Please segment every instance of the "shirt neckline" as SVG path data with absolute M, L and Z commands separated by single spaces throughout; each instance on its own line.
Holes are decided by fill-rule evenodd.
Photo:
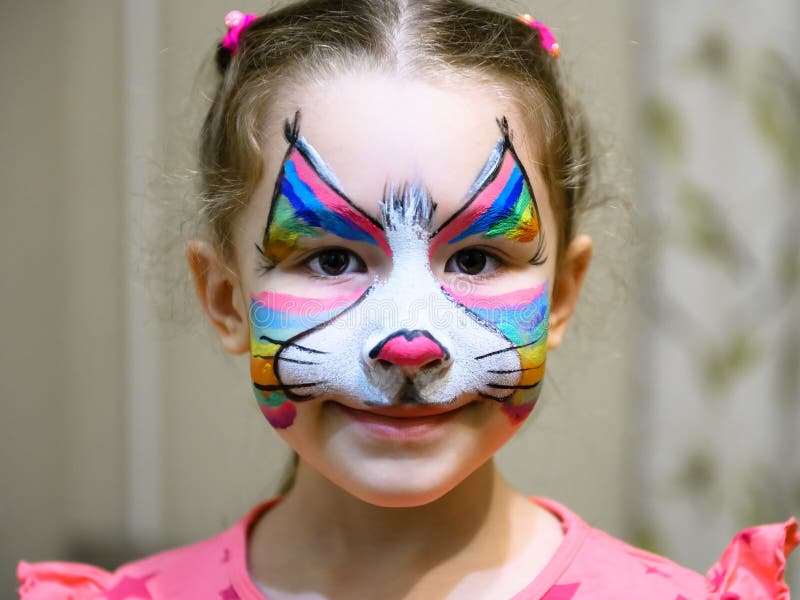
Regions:
M 521 600 L 542 597 L 551 587 L 557 583 L 563 574 L 574 561 L 588 535 L 590 528 L 579 516 L 568 509 L 563 505 L 551 499 L 540 497 L 531 497 L 530 500 L 550 512 L 561 522 L 564 533 L 564 537 L 553 555 L 545 566 L 527 586 L 511 598 L 511 600 Z
M 529 499 L 551 513 L 561 522 L 564 537 L 553 555 L 545 566 L 529 584 L 509 600 L 520 600 L 539 597 L 556 584 L 562 575 L 573 562 L 588 534 L 590 529 L 582 519 L 563 505 L 551 499 L 540 497 L 533 497 Z M 242 600 L 268 600 L 262 593 L 250 575 L 247 563 L 247 541 L 251 530 L 259 518 L 283 499 L 279 496 L 259 504 L 250 510 L 234 527 L 232 545 L 227 561 L 230 580 L 234 589 Z

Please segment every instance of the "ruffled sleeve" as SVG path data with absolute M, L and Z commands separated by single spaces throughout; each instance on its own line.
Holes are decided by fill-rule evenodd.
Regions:
M 800 541 L 797 519 L 793 518 L 782 524 L 774 524 L 752 528 L 741 532 L 734 537 L 720 559 L 706 575 L 707 600 L 790 600 L 790 591 L 784 580 L 784 574 L 787 557 Z
M 21 600 L 94 600 L 104 597 L 112 576 L 108 571 L 92 566 L 78 563 L 56 562 L 28 563 L 22 560 L 17 566 L 17 577 L 20 585 L 18 592 Z

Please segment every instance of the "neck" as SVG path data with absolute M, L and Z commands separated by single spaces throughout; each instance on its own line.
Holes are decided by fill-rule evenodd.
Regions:
M 525 544 L 530 534 L 529 524 L 511 515 L 520 505 L 533 506 L 516 493 L 500 475 L 491 459 L 452 490 L 436 500 L 420 506 L 401 508 L 389 508 L 372 505 L 349 494 L 320 476 L 313 468 L 301 463 L 295 485 L 282 502 L 257 524 L 251 535 L 249 551 L 250 567 L 257 579 L 280 582 L 283 589 L 300 588 L 315 579 L 312 589 L 346 587 L 347 583 L 336 579 L 344 573 L 353 581 L 391 581 L 412 583 L 433 572 L 450 572 L 455 560 L 460 564 L 459 572 L 498 568 Z M 301 575 L 295 567 L 305 565 Z M 281 548 L 280 556 L 276 556 L 275 547 Z M 286 573 L 297 573 L 297 580 Z
M 387 540 L 393 540 L 392 547 L 399 553 L 407 552 L 414 557 L 420 555 L 415 551 L 424 546 L 429 559 L 431 550 L 438 547 L 449 556 L 476 538 L 487 524 L 507 509 L 511 489 L 496 470 L 493 461 L 489 461 L 478 469 L 456 487 L 438 499 L 419 506 L 397 508 L 377 506 L 366 502 L 346 492 L 320 475 L 316 470 L 301 463 L 296 484 L 285 500 L 286 509 L 302 517 L 308 525 L 308 533 L 319 543 L 320 535 L 340 551 L 370 553 L 377 546 L 385 556 Z

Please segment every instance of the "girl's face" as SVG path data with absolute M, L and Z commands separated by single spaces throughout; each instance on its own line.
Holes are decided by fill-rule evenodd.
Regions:
M 432 501 L 453 488 L 495 453 L 515 433 L 536 403 L 543 378 L 558 236 L 547 188 L 536 162 L 537 142 L 526 134 L 513 107 L 494 91 L 473 83 L 441 85 L 368 73 L 340 76 L 315 86 L 300 86 L 280 100 L 265 127 L 264 176 L 252 200 L 235 222 L 234 236 L 241 306 L 248 307 L 252 381 L 261 412 L 300 457 L 330 480 L 364 501 L 386 506 L 410 506 Z

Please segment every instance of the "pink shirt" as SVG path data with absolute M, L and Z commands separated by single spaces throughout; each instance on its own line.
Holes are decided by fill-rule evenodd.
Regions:
M 676 600 L 712 599 L 719 600 L 789 600 L 789 591 L 783 580 L 786 557 L 800 541 L 796 520 L 749 529 L 736 535 L 718 563 L 704 577 L 661 557 L 642 551 L 587 525 L 581 518 L 554 501 L 536 497 L 535 501 L 555 514 L 563 524 L 565 537 L 548 565 L 511 600 L 617 600 L 621 599 Z M 19 593 L 22 600 L 265 600 L 247 571 L 247 533 L 259 517 L 278 501 L 273 500 L 257 506 L 231 528 L 205 541 L 163 552 L 123 566 L 112 573 L 89 565 L 59 562 L 29 563 L 23 561 L 18 564 Z

